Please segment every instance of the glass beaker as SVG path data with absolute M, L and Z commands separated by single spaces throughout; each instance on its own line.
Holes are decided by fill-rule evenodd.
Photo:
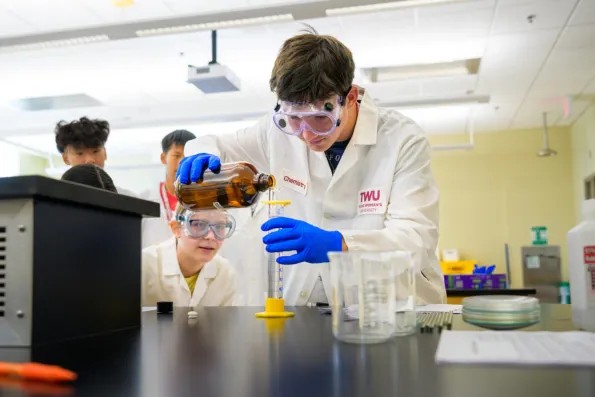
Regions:
M 393 252 L 392 262 L 395 274 L 396 297 L 395 312 L 395 329 L 394 334 L 398 336 L 410 335 L 417 331 L 416 302 L 415 273 L 415 261 L 413 256 L 410 252 L 402 251 Z
M 332 316 L 334 337 L 342 341 L 352 343 L 381 343 L 396 335 L 415 333 L 415 293 L 412 258 L 408 252 L 392 251 L 388 252 L 374 252 L 354 251 L 352 252 L 332 252 L 328 254 L 330 261 L 332 292 Z

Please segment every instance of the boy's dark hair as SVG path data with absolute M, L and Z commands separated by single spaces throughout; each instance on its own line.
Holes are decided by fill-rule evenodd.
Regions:
M 297 35 L 285 41 L 275 62 L 269 83 L 272 91 L 276 93 L 280 100 L 294 102 L 311 102 L 326 99 L 335 94 L 343 96 L 347 95 L 352 86 L 355 72 L 355 65 L 351 51 L 337 39 L 331 36 L 317 34 L 315 30 L 309 26 L 305 33 Z
M 55 139 L 58 151 L 63 154 L 68 144 L 76 148 L 96 148 L 103 147 L 107 141 L 110 131 L 110 126 L 108 122 L 104 120 L 96 119 L 92 120 L 86 117 L 81 117 L 80 119 L 70 122 L 63 121 L 58 122 L 55 128 Z
M 61 179 L 67 181 L 73 182 L 113 192 L 118 193 L 112 179 L 107 172 L 100 167 L 93 164 L 81 164 L 71 168 L 64 173 Z
M 163 153 L 167 154 L 167 153 L 171 148 L 173 144 L 184 147 L 187 142 L 197 137 L 194 134 L 186 130 L 175 130 L 164 137 L 161 142 L 162 148 Z

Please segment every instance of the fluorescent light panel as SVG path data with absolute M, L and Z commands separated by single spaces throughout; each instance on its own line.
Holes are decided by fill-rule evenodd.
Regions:
M 453 3 L 465 1 L 470 1 L 468 0 L 402 0 L 404 1 L 387 2 L 375 4 L 358 6 L 328 9 L 326 11 L 327 16 L 339 16 L 363 13 L 384 11 L 432 5 L 438 5 L 448 3 Z
M 140 37 L 160 35 L 185 33 L 206 30 L 213 30 L 227 28 L 233 28 L 279 22 L 289 21 L 293 20 L 293 14 L 282 14 L 280 15 L 275 15 L 251 18 L 233 20 L 189 25 L 148 29 L 136 31 L 136 35 Z
M 25 51 L 42 50 L 52 48 L 57 48 L 101 42 L 109 41 L 111 39 L 106 35 L 98 35 L 96 36 L 92 36 L 78 37 L 69 39 L 40 42 L 34 43 L 0 47 L 0 51 L 4 52 Z
M 380 67 L 362 68 L 361 71 L 372 83 L 378 83 L 402 80 L 452 76 L 463 75 L 477 75 L 481 61 L 481 58 L 475 58 L 448 62 L 427 64 L 407 65 L 400 66 Z
M 467 96 L 451 97 L 423 97 L 418 99 L 403 101 L 378 101 L 377 106 L 396 108 L 424 108 L 431 107 L 429 108 L 437 107 L 459 105 L 463 105 L 482 104 L 489 103 L 490 99 L 489 95 L 465 95 Z

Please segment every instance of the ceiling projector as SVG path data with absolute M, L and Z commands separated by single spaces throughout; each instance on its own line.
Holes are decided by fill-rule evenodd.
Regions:
M 211 62 L 208 66 L 198 67 L 191 65 L 188 66 L 188 83 L 192 84 L 206 94 L 227 92 L 240 91 L 240 79 L 228 68 L 215 62 Z

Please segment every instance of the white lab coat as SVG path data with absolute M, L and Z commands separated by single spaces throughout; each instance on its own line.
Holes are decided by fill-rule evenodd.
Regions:
M 364 93 L 354 133 L 334 174 L 330 170 L 325 154 L 312 151 L 301 141 L 295 137 L 284 134 L 275 127 L 269 114 L 262 118 L 255 126 L 229 134 L 204 136 L 188 142 L 185 149 L 187 155 L 203 152 L 218 155 L 223 162 L 246 161 L 253 163 L 259 171 L 273 173 L 281 189 L 277 199 L 293 201 L 285 210 L 285 216 L 303 220 L 326 230 L 338 230 L 343 235 L 349 250 L 381 251 L 400 250 L 412 252 L 416 263 L 416 288 L 417 304 L 441 303 L 445 301 L 445 288 L 441 269 L 436 254 L 438 236 L 439 194 L 430 166 L 430 146 L 421 129 L 411 120 L 396 111 L 377 107 L 368 93 Z M 284 297 L 287 305 L 305 305 L 317 280 L 321 276 L 327 299 L 332 302 L 329 264 L 300 264 L 284 267 Z
M 230 261 L 236 270 L 242 282 L 238 286 L 234 305 L 249 306 L 263 306 L 265 302 L 267 289 L 266 257 L 265 248 L 262 242 L 265 233 L 261 231 L 260 227 L 267 219 L 268 212 L 263 204 L 259 203 L 250 208 L 234 209 L 227 210 L 236 220 L 236 228 L 233 235 L 225 241 L 218 254 Z
M 141 193 L 141 198 L 150 201 L 160 203 L 160 217 L 150 218 L 143 218 L 142 223 L 142 249 L 165 241 L 172 238 L 173 234 L 168 222 L 166 209 L 161 198 L 159 184 L 152 190 Z
M 171 301 L 176 306 L 231 306 L 234 302 L 237 284 L 237 274 L 228 261 L 218 255 L 211 261 L 205 264 L 197 279 L 194 291 L 192 295 L 185 279 L 180 269 L 176 252 L 176 241 L 174 237 L 164 242 L 147 248 L 142 251 L 142 306 L 155 306 L 157 301 Z

